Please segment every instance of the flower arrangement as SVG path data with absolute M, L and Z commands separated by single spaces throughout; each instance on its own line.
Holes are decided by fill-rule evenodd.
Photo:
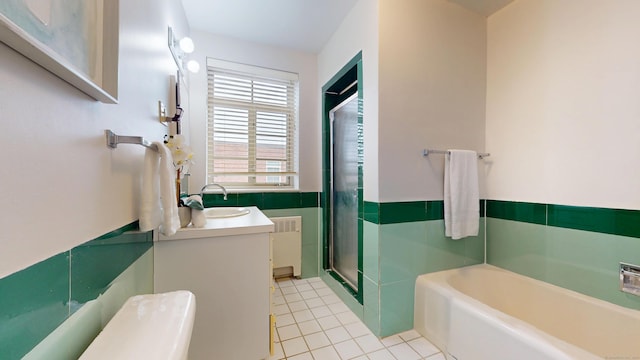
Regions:
M 190 146 L 186 144 L 184 135 L 172 135 L 165 139 L 165 143 L 171 152 L 174 165 L 176 169 L 176 194 L 179 207 L 180 205 L 180 190 L 181 180 L 184 174 L 188 173 L 190 165 L 193 164 L 193 152 Z

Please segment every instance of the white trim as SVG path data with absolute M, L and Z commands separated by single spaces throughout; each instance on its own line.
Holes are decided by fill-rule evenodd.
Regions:
M 252 65 L 238 63 L 207 57 L 207 67 L 211 67 L 221 69 L 225 71 L 235 71 L 250 74 L 257 76 L 293 81 L 298 81 L 299 77 L 297 73 L 290 72 L 274 69 Z

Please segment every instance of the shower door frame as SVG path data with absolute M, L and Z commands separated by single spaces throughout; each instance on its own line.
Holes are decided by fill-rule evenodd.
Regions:
M 354 93 L 344 100 L 329 111 L 330 130 L 329 135 L 331 145 L 330 150 L 331 171 L 330 174 L 332 181 L 332 185 L 329 190 L 330 192 L 329 197 L 332 201 L 336 199 L 335 170 L 337 167 L 335 163 L 336 159 L 335 147 L 336 141 L 336 125 L 335 113 L 347 106 L 353 101 L 358 102 L 358 98 L 357 93 Z M 336 262 L 336 252 L 335 248 L 336 234 L 336 210 L 335 206 L 329 206 L 329 215 L 330 213 L 329 225 L 330 231 L 328 235 L 329 245 L 329 269 L 335 273 L 348 285 L 355 291 L 358 292 L 358 284 L 360 282 L 356 274 L 356 285 L 343 270 L 337 269 Z M 361 183 L 356 184 L 356 192 L 361 187 Z M 358 242 L 357 235 L 357 228 L 356 231 L 356 247 Z M 361 133 L 361 121 L 358 127 Z M 358 209 L 356 204 L 356 218 L 358 213 Z M 356 264 L 355 270 L 357 274 L 358 269 Z M 356 133 L 356 147 L 358 139 Z M 356 110 L 360 115 L 361 111 Z M 362 157 L 358 156 L 357 160 Z M 360 195 L 356 195 L 358 199 Z M 338 239 L 343 241 L 346 239 Z
M 362 53 L 360 52 L 352 59 L 329 81 L 322 88 L 322 131 L 323 184 L 323 191 L 321 197 L 321 202 L 323 218 L 322 226 L 323 232 L 323 258 L 322 264 L 324 271 L 340 283 L 359 303 L 363 305 L 363 214 L 364 210 L 363 189 L 363 138 L 362 134 L 363 122 L 362 101 L 363 97 L 362 74 Z M 330 255 L 330 238 L 332 230 L 331 224 L 332 218 L 331 208 L 332 204 L 332 167 L 331 120 L 329 115 L 332 110 L 356 93 L 358 102 L 358 197 L 357 201 L 358 221 L 358 227 L 357 231 L 358 237 L 358 267 L 357 272 L 358 282 L 356 290 L 338 272 L 331 270 Z

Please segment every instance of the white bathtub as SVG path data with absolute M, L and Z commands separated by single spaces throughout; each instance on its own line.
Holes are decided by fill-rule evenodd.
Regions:
M 600 359 L 611 359 L 640 360 L 640 311 L 625 308 L 489 265 L 476 265 L 457 269 L 422 275 L 416 280 L 414 323 L 415 329 L 441 349 L 450 359 L 465 360 L 514 360 L 577 359 L 581 360 Z

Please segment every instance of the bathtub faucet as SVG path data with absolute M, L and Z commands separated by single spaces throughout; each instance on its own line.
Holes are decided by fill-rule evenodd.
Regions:
M 221 189 L 224 196 L 223 198 L 225 201 L 228 200 L 226 188 L 221 185 L 216 183 L 209 183 L 211 184 L 206 184 L 206 185 L 202 187 L 200 194 L 200 195 L 203 200 L 204 191 L 208 188 L 214 186 L 218 187 Z

